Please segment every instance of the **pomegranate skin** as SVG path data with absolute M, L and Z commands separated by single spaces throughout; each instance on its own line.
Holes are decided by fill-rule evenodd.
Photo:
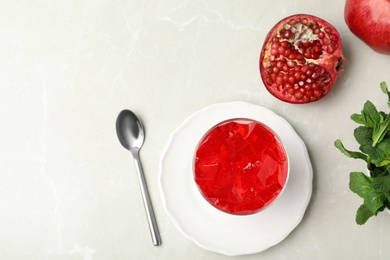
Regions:
M 345 21 L 351 32 L 373 49 L 375 51 L 382 54 L 390 55 L 390 0 L 346 0 L 344 14 Z
M 340 67 L 345 59 L 342 52 L 341 38 L 336 28 L 326 21 L 316 16 L 305 14 L 296 14 L 284 18 L 277 23 L 268 33 L 263 44 L 260 55 L 259 63 L 261 79 L 269 93 L 282 101 L 294 104 L 303 104 L 317 101 L 326 96 L 333 87 L 337 77 L 344 70 Z

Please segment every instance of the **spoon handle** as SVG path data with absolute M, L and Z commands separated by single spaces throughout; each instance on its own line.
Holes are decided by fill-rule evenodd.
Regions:
M 161 245 L 161 239 L 157 224 L 149 193 L 147 187 L 146 180 L 143 171 L 139 156 L 139 150 L 136 151 L 132 153 L 135 161 L 135 164 L 138 175 L 139 182 L 143 199 L 145 209 L 148 221 L 153 243 L 156 247 L 157 246 Z

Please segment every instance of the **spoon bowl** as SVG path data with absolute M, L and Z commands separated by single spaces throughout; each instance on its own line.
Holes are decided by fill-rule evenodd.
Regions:
M 161 240 L 156 220 L 146 182 L 139 156 L 139 151 L 142 146 L 144 141 L 145 135 L 144 127 L 139 119 L 132 111 L 128 110 L 122 110 L 118 116 L 116 123 L 116 130 L 118 138 L 123 147 L 129 150 L 132 154 L 134 159 L 137 172 L 145 209 L 153 242 L 155 246 L 161 245 Z
M 143 145 L 145 133 L 144 132 L 144 128 L 142 123 L 139 119 L 132 111 L 128 110 L 122 110 L 118 116 L 116 127 L 118 138 L 123 147 L 131 151 L 133 150 L 140 149 Z

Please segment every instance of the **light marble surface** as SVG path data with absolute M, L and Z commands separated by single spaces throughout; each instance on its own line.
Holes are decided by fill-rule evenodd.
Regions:
M 348 172 L 365 168 L 361 162 L 346 158 L 333 147 L 333 141 L 340 137 L 349 148 L 356 147 L 352 134 L 355 124 L 349 120 L 350 113 L 359 112 L 366 99 L 374 101 L 380 109 L 386 109 L 386 98 L 379 89 L 379 81 L 390 81 L 390 57 L 373 52 L 349 32 L 343 20 L 343 1 L 297 0 L 204 1 L 200 0 L 186 1 L 172 0 L 162 1 L 86 0 L 82 1 L 2 0 L 0 4 L 0 130 L 0 259 L 225 259 L 229 257 L 204 250 L 185 238 L 175 227 L 163 209 L 158 187 L 159 160 L 170 135 L 190 114 L 208 105 L 228 101 L 245 101 L 267 107 L 288 120 L 305 142 L 310 153 L 314 172 L 313 195 L 303 221 L 283 242 L 261 253 L 237 257 L 243 259 L 383 259 L 389 255 L 390 215 L 382 214 L 362 226 L 357 226 L 354 221 L 355 211 L 362 201 L 348 190 Z M 266 33 L 280 19 L 293 13 L 309 13 L 319 16 L 332 23 L 340 32 L 348 61 L 334 88 L 324 100 L 306 105 L 292 105 L 276 100 L 263 88 L 258 71 L 258 57 Z M 147 130 L 146 140 L 141 156 L 162 237 L 163 246 L 152 247 L 134 166 L 130 154 L 120 146 L 115 133 L 115 117 L 124 108 L 132 109 L 141 117 Z

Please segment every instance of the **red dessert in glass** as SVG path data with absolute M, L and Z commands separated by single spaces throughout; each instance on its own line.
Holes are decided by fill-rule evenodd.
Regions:
M 271 203 L 282 192 L 287 180 L 289 167 L 287 154 L 284 147 L 277 136 L 265 124 L 249 119 L 240 118 L 226 120 L 212 127 L 201 139 L 196 149 L 193 168 L 195 181 L 202 195 L 211 205 L 224 212 L 239 215 L 252 214 L 258 212 Z

